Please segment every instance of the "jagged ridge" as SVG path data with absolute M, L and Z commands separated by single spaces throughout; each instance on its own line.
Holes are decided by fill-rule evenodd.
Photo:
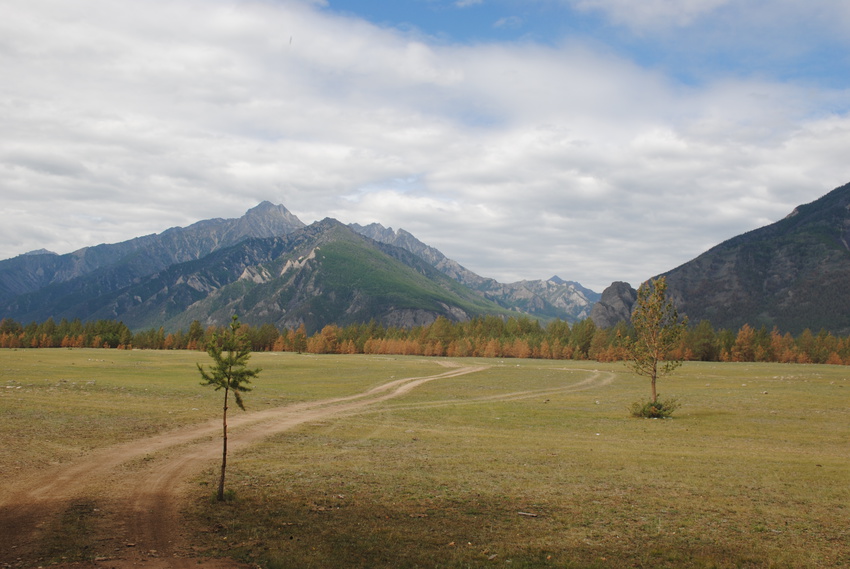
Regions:
M 281 237 L 247 240 L 197 261 L 176 265 L 107 299 L 95 316 L 121 318 L 133 329 L 161 325 L 168 329 L 185 329 L 193 319 L 208 325 L 225 323 L 236 312 L 248 324 L 272 323 L 279 327 L 293 328 L 303 324 L 311 333 L 330 323 L 345 324 L 375 320 L 385 326 L 410 326 L 432 323 L 439 315 L 458 321 L 477 315 L 504 312 L 501 308 L 480 298 L 449 279 L 407 251 L 377 243 L 355 233 L 335 220 L 327 219 Z
M 585 317 L 596 293 L 555 277 L 547 281 L 525 281 L 506 285 L 474 274 L 404 230 L 394 231 L 379 225 L 346 227 L 331 218 L 306 226 L 282 206 L 264 202 L 237 219 L 213 219 L 120 243 L 86 248 L 64 256 L 40 252 L 0 262 L 0 315 L 27 322 L 66 318 L 122 320 L 133 329 L 163 326 L 169 329 L 185 328 L 194 318 L 207 324 L 226 323 L 234 311 L 251 324 L 273 323 L 283 328 L 304 324 L 311 330 L 332 322 L 340 324 L 374 319 L 387 326 L 411 326 L 430 323 L 440 315 L 457 321 L 484 314 L 509 315 L 518 311 L 546 318 L 558 317 L 570 320 Z
M 251 237 L 267 237 L 286 234 L 305 225 L 284 207 L 263 202 L 238 219 L 215 219 L 201 221 L 185 228 L 172 228 L 160 234 L 144 236 L 116 244 L 104 244 L 86 248 L 64 255 L 47 254 L 23 255 L 0 262 L 0 314 L 24 320 L 42 320 L 54 316 L 86 298 L 95 297 L 126 286 L 177 263 L 199 259 L 213 252 Z
M 508 284 L 500 283 L 493 279 L 480 276 L 447 257 L 438 250 L 423 243 L 402 228 L 396 231 L 376 223 L 365 226 L 350 224 L 352 229 L 377 241 L 394 245 L 412 252 L 446 275 L 477 292 L 481 295 L 505 308 L 547 319 L 558 318 L 572 322 L 587 318 L 594 303 L 598 301 L 600 295 L 574 282 L 561 280 L 557 275 L 547 280 L 526 280 Z

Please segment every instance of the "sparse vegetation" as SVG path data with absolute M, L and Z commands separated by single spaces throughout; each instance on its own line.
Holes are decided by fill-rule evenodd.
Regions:
M 228 476 L 237 501 L 212 504 L 208 472 L 199 475 L 188 503 L 187 524 L 199 553 L 225 555 L 267 567 L 542 567 L 777 568 L 843 566 L 850 558 L 847 519 L 850 494 L 846 442 L 850 434 L 846 367 L 809 365 L 691 363 L 677 371 L 687 398 L 674 421 L 634 421 L 622 413 L 646 388 L 628 377 L 621 364 L 486 358 L 487 372 L 427 383 L 399 398 L 347 417 L 302 425 L 231 457 Z M 0 434 L 15 442 L 0 459 L 1 470 L 19 478 L 57 460 L 69 462 L 92 449 L 207 419 L 220 405 L 219 393 L 198 390 L 192 376 L 198 353 L 169 351 L 0 350 Z M 259 407 L 351 395 L 393 378 L 426 375 L 436 367 L 434 358 L 255 353 L 253 358 L 265 370 L 252 400 Z M 83 496 L 50 526 L 86 533 L 97 521 L 91 514 L 93 501 Z M 74 560 L 96 552 L 97 540 L 77 540 L 95 547 L 75 554 L 71 540 L 54 531 L 50 547 L 52 558 Z M 105 419 L 100 416 L 116 406 L 122 411 Z
M 95 526 L 93 519 L 97 510 L 97 505 L 87 500 L 75 500 L 65 508 L 57 519 L 47 522 L 43 554 L 45 558 L 51 562 L 77 562 L 91 559 L 96 548 L 95 539 Z
M 681 406 L 677 398 L 673 398 L 660 400 L 641 402 L 634 402 L 631 406 L 631 415 L 638 418 L 643 418 L 660 419 L 672 417 L 673 412 Z
M 693 394 L 676 422 L 647 422 L 637 429 L 621 410 L 641 389 L 612 366 L 599 366 L 599 373 L 615 375 L 613 383 L 586 391 L 494 400 L 492 396 L 543 391 L 587 375 L 580 364 L 525 362 L 504 364 L 489 359 L 495 367 L 474 382 L 462 377 L 448 385 L 428 384 L 403 401 L 341 423 L 314 425 L 276 437 L 238 458 L 240 511 L 256 511 L 250 518 L 234 509 L 212 511 L 201 504 L 193 515 L 202 525 L 220 528 L 205 538 L 206 548 L 266 567 L 490 567 L 700 567 L 735 568 L 822 566 L 838 565 L 850 553 L 842 520 L 849 491 L 842 479 L 850 472 L 844 463 L 841 438 L 848 433 L 845 410 L 826 393 L 844 394 L 832 381 L 841 376 L 836 368 L 694 364 L 681 370 L 681 380 Z M 811 448 L 812 436 L 825 444 Z M 728 402 L 728 391 L 739 395 Z
M 224 390 L 222 421 L 222 459 L 217 496 L 218 501 L 225 501 L 225 481 L 227 457 L 227 414 L 229 403 L 229 396 L 231 391 L 239 409 L 245 410 L 242 394 L 252 390 L 247 385 L 262 370 L 246 368 L 251 354 L 250 346 L 245 335 L 241 332 L 238 317 L 234 314 L 228 331 L 221 337 L 214 335 L 207 345 L 207 354 L 214 360 L 208 372 L 200 363 L 197 366 L 203 380 L 202 385 L 213 386 L 216 391 Z

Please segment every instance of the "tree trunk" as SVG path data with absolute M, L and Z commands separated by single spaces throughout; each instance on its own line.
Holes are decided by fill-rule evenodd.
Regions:
M 226 418 L 228 406 L 227 407 L 228 394 L 228 390 L 225 388 L 225 395 L 223 413 L 223 449 L 221 469 L 220 478 L 217 497 L 218 501 L 224 501 L 224 490 L 227 452 L 227 422 Z
M 656 403 L 657 401 L 656 383 L 657 375 L 657 369 L 653 368 L 651 376 L 651 397 L 652 403 Z

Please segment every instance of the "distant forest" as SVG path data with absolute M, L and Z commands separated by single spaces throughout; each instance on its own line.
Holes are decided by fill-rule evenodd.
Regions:
M 303 327 L 280 331 L 272 323 L 254 327 L 244 324 L 242 330 L 255 351 L 283 351 L 322 354 L 382 354 L 457 357 L 482 357 L 593 360 L 604 362 L 625 359 L 624 338 L 632 336 L 633 330 L 623 323 L 612 328 L 598 328 L 590 318 L 571 325 L 558 319 L 544 326 L 532 318 L 520 316 L 504 320 L 493 315 L 454 323 L 442 317 L 430 325 L 408 329 L 383 327 L 375 322 L 344 326 L 329 325 L 309 336 Z M 737 331 L 722 329 L 716 331 L 707 320 L 689 329 L 682 342 L 669 357 L 691 361 L 711 361 L 850 364 L 850 337 L 837 337 L 825 331 L 815 334 L 808 329 L 796 337 L 773 330 L 745 325 Z M 87 322 L 49 319 L 42 323 L 32 323 L 25 326 L 11 319 L 0 320 L 0 348 L 84 348 L 184 350 L 202 350 L 214 333 L 223 334 L 224 328 L 205 327 L 195 320 L 186 331 L 166 333 L 162 328 L 133 332 L 121 322 L 106 320 Z

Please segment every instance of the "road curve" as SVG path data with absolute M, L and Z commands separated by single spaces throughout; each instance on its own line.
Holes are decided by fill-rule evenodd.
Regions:
M 39 551 L 47 526 L 72 504 L 84 501 L 98 505 L 93 510 L 100 537 L 97 543 L 99 559 L 87 564 L 73 564 L 76 569 L 92 567 L 122 569 L 135 567 L 186 569 L 199 566 L 183 532 L 178 509 L 183 485 L 187 480 L 221 456 L 220 420 L 211 421 L 92 452 L 77 462 L 6 482 L 0 490 L 0 567 L 36 567 L 43 552 Z M 262 439 L 305 423 L 355 413 L 367 407 L 405 394 L 426 382 L 459 376 L 484 370 L 486 366 L 460 366 L 436 375 L 398 379 L 351 396 L 296 404 L 255 412 L 231 415 L 228 421 L 229 452 L 236 452 Z M 223 569 L 244 567 L 229 560 L 205 560 L 204 568 Z

